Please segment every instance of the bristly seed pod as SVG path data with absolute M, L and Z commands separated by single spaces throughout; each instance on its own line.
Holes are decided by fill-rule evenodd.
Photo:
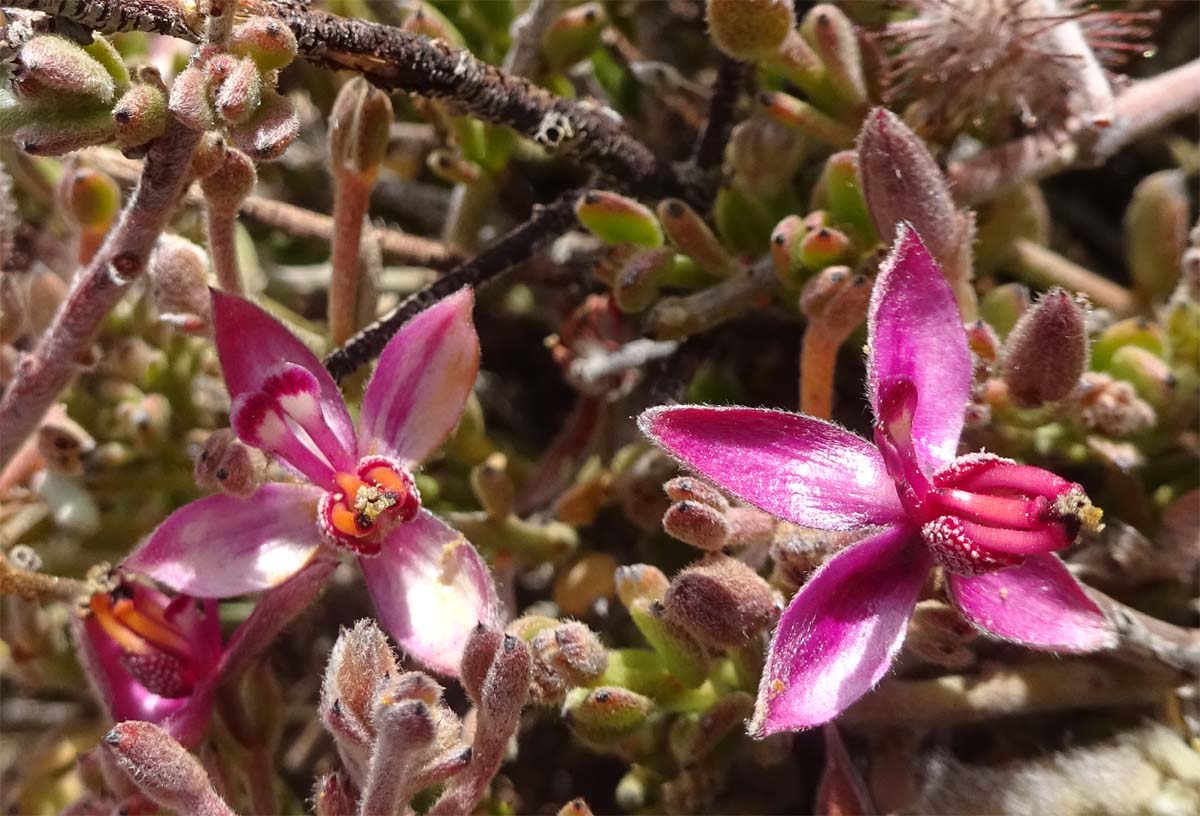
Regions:
M 1003 353 L 1004 381 L 1008 387 L 1011 399 L 1018 407 L 1029 408 L 1063 399 L 1074 390 L 1088 362 L 1088 343 L 1083 308 L 1063 289 L 1055 288 L 1046 293 L 1023 315 L 1006 340 Z
M 794 26 L 792 4 L 786 0 L 707 0 L 707 19 L 710 35 L 717 48 L 732 58 L 745 61 L 753 61 L 770 54 L 778 49 Z
M 672 581 L 663 600 L 664 619 L 678 625 L 704 645 L 714 649 L 733 648 L 743 645 L 777 619 L 780 609 L 773 592 L 765 580 L 741 561 L 718 554 L 711 554 L 681 571 Z

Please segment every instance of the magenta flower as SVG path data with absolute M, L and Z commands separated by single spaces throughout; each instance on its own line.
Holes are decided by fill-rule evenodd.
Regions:
M 197 597 L 224 598 L 274 587 L 295 574 L 321 552 L 332 548 L 355 553 L 383 624 L 400 645 L 431 670 L 455 676 L 463 644 L 477 623 L 497 624 L 498 604 L 494 586 L 483 560 L 464 537 L 423 507 L 411 472 L 444 441 L 458 421 L 478 371 L 479 345 L 471 318 L 473 294 L 465 288 L 414 317 L 390 340 L 364 393 L 357 431 L 334 381 L 307 347 L 264 311 L 246 300 L 219 292 L 213 292 L 214 328 L 218 355 L 232 399 L 231 426 L 242 441 L 266 451 L 303 481 L 267 484 L 245 500 L 221 494 L 200 499 L 176 511 L 125 560 L 124 568 L 145 574 L 174 589 Z
M 92 595 L 85 610 L 71 622 L 83 668 L 114 722 L 141 720 L 160 724 L 177 740 L 188 746 L 199 743 L 210 719 L 216 690 L 225 679 L 238 674 L 273 638 L 276 633 L 314 598 L 336 564 L 332 559 L 317 559 L 289 581 L 263 594 L 248 617 L 223 647 L 217 601 L 181 595 L 172 598 L 127 576 L 121 576 L 113 589 Z
M 782 616 L 769 650 L 751 732 L 760 736 L 819 725 L 834 718 L 882 678 L 903 641 L 908 621 L 931 567 L 943 568 L 950 599 L 972 624 L 1002 639 L 1057 652 L 1085 652 L 1112 645 L 1114 635 L 1108 622 L 1053 552 L 1071 543 L 1082 524 L 1095 524 L 1099 516 L 1079 487 L 1047 471 L 985 453 L 956 457 L 970 388 L 971 362 L 964 329 L 949 285 L 914 231 L 905 225 L 875 284 L 868 320 L 868 394 L 875 416 L 875 446 L 832 423 L 802 415 L 761 409 L 679 406 L 650 409 L 640 417 L 641 430 L 683 463 L 749 503 L 796 524 L 827 530 L 880 529 L 835 556 L 798 592 Z

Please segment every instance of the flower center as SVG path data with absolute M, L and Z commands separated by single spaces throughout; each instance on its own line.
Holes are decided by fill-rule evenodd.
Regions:
M 137 682 L 153 694 L 168 698 L 184 697 L 191 693 L 196 679 L 193 649 L 185 635 L 168 619 L 165 608 L 148 595 L 136 593 L 122 584 L 112 591 L 93 594 L 89 602 L 89 608 L 94 619 L 120 650 L 121 664 Z
M 921 528 L 922 536 L 935 559 L 947 571 L 962 575 L 975 575 L 1020 564 L 1027 556 L 1061 549 L 1072 543 L 1081 528 L 1099 530 L 1102 512 L 1091 504 L 1081 487 L 1048 471 L 984 453 L 962 456 L 929 478 L 920 466 L 911 432 L 918 394 L 910 381 L 902 380 L 882 386 L 879 413 L 874 435 L 901 502 L 911 520 Z
M 361 460 L 354 474 L 340 472 L 333 477 L 338 489 L 326 493 L 322 500 L 320 518 L 322 530 L 333 543 L 362 555 L 378 554 L 381 545 L 379 533 L 386 530 L 391 524 L 407 522 L 414 518 L 420 506 L 420 497 L 412 477 L 399 463 L 384 457 L 373 456 Z

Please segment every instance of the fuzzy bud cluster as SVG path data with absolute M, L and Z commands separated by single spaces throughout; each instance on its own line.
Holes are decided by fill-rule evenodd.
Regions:
M 1046 292 L 1031 308 L 1026 310 L 1007 337 L 1002 352 L 1003 378 L 1012 402 L 1019 407 L 1028 408 L 1063 399 L 1073 392 L 1088 363 L 1088 344 L 1084 311 L 1072 296 L 1059 287 Z
M 663 619 L 688 633 L 705 647 L 716 650 L 741 647 L 773 624 L 781 612 L 778 598 L 765 580 L 743 562 L 724 555 L 713 553 L 681 570 L 673 579 L 663 599 Z
M 531 680 L 529 692 L 530 702 L 541 705 L 559 705 L 571 688 L 591 684 L 603 674 L 608 664 L 607 651 L 596 635 L 584 624 L 574 621 L 561 621 L 540 616 L 525 616 L 514 621 L 508 628 L 508 633 L 526 642 L 531 655 Z
M 670 535 L 701 550 L 720 551 L 728 547 L 746 546 L 769 541 L 773 534 L 775 523 L 772 517 L 751 506 L 732 506 L 718 490 L 692 477 L 677 477 L 664 484 L 665 493 L 673 502 L 663 517 L 663 529 Z

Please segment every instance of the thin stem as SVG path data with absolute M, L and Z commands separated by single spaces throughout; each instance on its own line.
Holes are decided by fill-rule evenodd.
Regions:
M 663 298 L 651 309 L 647 323 L 649 335 L 658 340 L 678 339 L 710 329 L 747 311 L 761 299 L 773 293 L 777 287 L 778 280 L 772 264 L 768 261 L 757 265 L 742 275 L 728 279 L 691 295 Z
M 171 118 L 166 131 L 149 150 L 139 184 L 110 235 L 90 264 L 78 274 L 69 294 L 32 354 L 24 359 L 0 402 L 0 467 L 7 463 L 74 375 L 78 362 L 90 347 L 105 317 L 142 273 L 151 249 L 172 215 L 187 182 L 192 153 L 201 133 L 187 129 Z
M 1069 260 L 1050 249 L 1027 239 L 1019 238 L 1014 243 L 1012 249 L 1014 262 L 1012 272 L 1026 282 L 1036 286 L 1046 288 L 1057 285 L 1071 291 L 1085 294 L 1094 305 L 1109 309 L 1120 315 L 1131 314 L 1137 310 L 1137 301 L 1131 291 Z
M 243 283 L 236 252 L 235 228 L 236 222 L 236 212 L 206 204 L 206 226 L 208 249 L 219 286 L 224 290 L 231 293 L 241 295 L 244 291 Z
M 845 338 L 838 332 L 831 331 L 819 321 L 813 321 L 808 325 L 802 340 L 800 367 L 800 411 L 816 418 L 831 419 L 834 381 L 837 353 Z
M 5 555 L 0 552 L 0 596 L 13 595 L 29 601 L 75 601 L 88 595 L 90 591 L 86 582 L 68 578 L 64 578 L 26 570 L 11 563 Z
M 333 213 L 334 223 L 331 257 L 332 270 L 328 301 L 328 321 L 332 342 L 339 345 L 345 342 L 354 332 L 357 327 L 360 267 L 360 252 L 364 218 L 368 208 L 372 180 L 352 171 L 335 172 Z
M 564 194 L 550 204 L 536 210 L 530 218 L 490 247 L 406 299 L 388 314 L 360 331 L 341 348 L 331 353 L 325 360 L 326 367 L 337 380 L 345 378 L 379 354 L 392 336 L 410 319 L 425 308 L 465 286 L 479 286 L 489 282 L 517 264 L 527 259 L 541 246 L 567 229 L 575 221 L 574 204 L 584 191 L 577 189 Z
M 738 101 L 750 71 L 747 64 L 724 56 L 720 62 L 709 105 L 707 118 L 692 160 L 700 169 L 707 170 L 720 164 L 732 129 Z

